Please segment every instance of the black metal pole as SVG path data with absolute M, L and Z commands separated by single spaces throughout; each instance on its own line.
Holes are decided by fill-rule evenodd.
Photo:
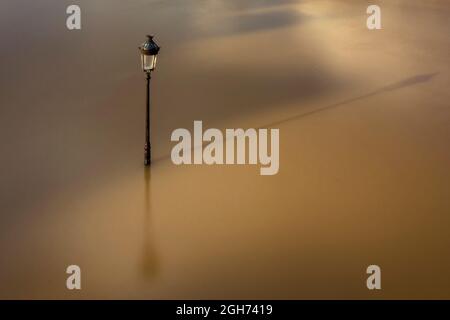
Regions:
M 148 167 L 151 163 L 151 154 L 150 133 L 150 78 L 151 80 L 150 72 L 147 72 L 147 88 L 146 119 L 146 139 L 145 146 L 144 150 L 145 150 L 144 160 L 144 164 Z

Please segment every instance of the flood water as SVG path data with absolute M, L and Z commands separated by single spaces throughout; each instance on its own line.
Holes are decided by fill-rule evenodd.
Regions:
M 447 0 L 345 1 L 317 0 L 191 0 L 77 1 L 82 11 L 82 30 L 69 32 L 66 27 L 66 9 L 72 0 L 2 0 L 0 7 L 0 144 L 0 298 L 19 298 L 266 299 L 335 298 L 450 298 L 450 147 L 450 63 L 450 6 Z M 170 159 L 172 131 L 177 128 L 192 128 L 194 120 L 202 120 L 205 128 L 278 128 L 280 132 L 280 172 L 273 176 L 261 176 L 256 165 L 210 166 L 175 166 Z M 150 32 L 161 47 L 157 68 L 152 76 L 151 117 L 153 163 L 150 170 L 143 167 L 145 99 L 145 76 L 141 71 L 138 47 Z M 371 31 L 366 28 L 366 7 L 377 2 L 381 5 L 383 30 Z M 375 293 L 366 289 L 366 268 L 373 263 L 382 268 L 382 290 Z M 82 272 L 82 291 L 66 290 L 67 265 L 80 265 Z

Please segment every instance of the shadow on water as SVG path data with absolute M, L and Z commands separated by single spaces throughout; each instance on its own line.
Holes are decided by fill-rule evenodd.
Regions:
M 283 123 L 298 119 L 318 113 L 322 112 L 342 106 L 377 95 L 415 85 L 427 82 L 439 74 L 437 73 L 421 74 L 417 75 L 389 85 L 385 86 L 373 91 L 363 95 L 349 99 L 330 105 L 326 106 L 306 112 L 271 123 L 263 126 L 265 128 L 274 126 Z
M 144 170 L 144 213 L 144 237 L 142 267 L 142 273 L 145 278 L 149 279 L 153 279 L 157 275 L 159 268 L 158 259 L 156 249 L 152 232 L 151 211 L 152 202 L 151 201 L 151 168 L 147 166 Z

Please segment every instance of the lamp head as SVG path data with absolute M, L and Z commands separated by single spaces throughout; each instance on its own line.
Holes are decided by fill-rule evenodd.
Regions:
M 148 73 L 154 70 L 156 66 L 156 61 L 157 55 L 160 49 L 160 47 L 154 42 L 153 37 L 152 35 L 147 35 L 147 40 L 139 47 L 141 54 L 141 58 L 142 68 L 144 72 L 148 72 Z

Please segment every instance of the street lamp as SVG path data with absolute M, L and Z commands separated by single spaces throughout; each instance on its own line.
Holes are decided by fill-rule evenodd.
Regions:
M 153 40 L 153 36 L 147 35 L 147 40 L 139 48 L 141 53 L 141 57 L 142 69 L 146 73 L 147 85 L 146 124 L 146 139 L 145 146 L 144 163 L 147 167 L 151 162 L 151 155 L 150 132 L 150 86 L 151 72 L 155 69 L 157 56 L 160 48 Z

